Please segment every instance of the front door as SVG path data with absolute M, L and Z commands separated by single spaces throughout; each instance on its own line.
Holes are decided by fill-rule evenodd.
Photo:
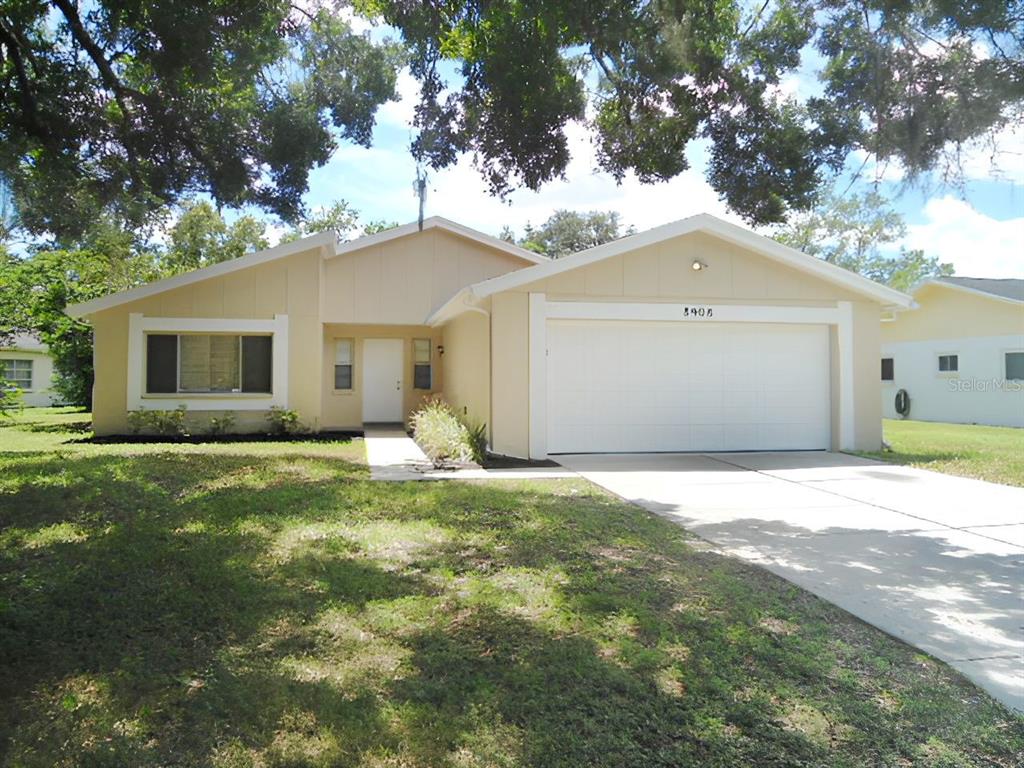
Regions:
M 366 339 L 363 343 L 362 387 L 363 391 L 363 423 L 384 422 L 403 422 L 403 339 Z

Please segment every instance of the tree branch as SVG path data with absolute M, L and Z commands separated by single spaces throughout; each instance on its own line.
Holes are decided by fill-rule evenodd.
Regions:
M 28 74 L 22 54 L 22 46 L 19 41 L 17 33 L 11 28 L 5 20 L 0 19 L 0 41 L 4 42 L 14 66 L 19 88 L 19 94 L 25 116 L 26 126 L 40 139 L 47 143 L 52 136 L 39 117 L 38 104 L 31 81 Z

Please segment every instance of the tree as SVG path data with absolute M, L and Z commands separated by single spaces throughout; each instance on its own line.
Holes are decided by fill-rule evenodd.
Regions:
M 137 234 L 126 230 L 121 222 L 102 218 L 73 249 L 43 249 L 21 258 L 0 247 L 0 342 L 19 332 L 34 333 L 47 345 L 55 367 L 54 389 L 65 402 L 87 407 L 91 405 L 93 373 L 92 362 L 92 334 L 90 326 L 65 314 L 65 306 L 147 282 L 159 276 L 156 255 L 139 238 Z
M 899 161 L 912 179 L 938 168 L 955 179 L 957 150 L 1019 119 L 1024 105 L 1024 0 L 981 0 L 971 3 L 895 3 L 888 0 L 792 0 L 689 2 L 626 0 L 549 0 L 529 3 L 475 0 L 411 3 L 404 0 L 369 0 L 361 7 L 398 28 L 411 52 L 411 72 L 422 83 L 413 151 L 418 160 L 436 169 L 451 165 L 462 152 L 470 152 L 493 193 L 503 194 L 520 185 L 534 190 L 565 172 L 570 154 L 565 127 L 575 120 L 588 124 L 602 168 L 619 178 L 633 172 L 642 182 L 668 179 L 687 169 L 686 147 L 698 138 L 710 142 L 709 181 L 732 208 L 754 224 L 776 222 L 813 205 L 819 184 L 859 150 L 881 161 Z M 783 79 L 802 69 L 812 49 L 823 92 L 803 99 L 784 95 Z M 596 73 L 596 93 L 590 111 L 587 107 L 590 73 Z M 458 67 L 459 77 L 450 77 L 451 63 Z
M 398 47 L 353 32 L 341 16 L 344 7 L 331 3 L 293 4 L 285 0 L 254 3 L 121 0 L 51 0 L 47 2 L 7 2 L 0 7 L 0 171 L 13 188 L 22 225 L 32 232 L 78 237 L 103 209 L 137 225 L 151 212 L 201 190 L 225 206 L 257 205 L 290 222 L 299 218 L 309 170 L 326 162 L 341 140 L 369 145 L 377 106 L 395 97 L 396 71 L 402 60 Z
M 373 220 L 364 225 L 362 233 L 365 236 L 379 233 L 399 226 L 398 222 L 383 220 Z
M 892 208 L 890 202 L 876 191 L 868 191 L 859 195 L 840 196 L 833 191 L 826 192 L 813 210 L 791 217 L 787 223 L 776 230 L 774 237 L 780 242 L 829 262 L 900 290 L 907 290 L 925 278 L 953 274 L 952 265 L 927 256 L 921 251 L 901 248 L 896 256 L 883 254 L 880 247 L 897 242 L 906 234 L 906 227 L 902 216 Z
M 265 249 L 269 244 L 265 234 L 265 224 L 251 216 L 241 216 L 229 225 L 218 211 L 208 201 L 192 201 L 185 205 L 179 218 L 169 231 L 169 246 L 162 260 L 165 273 L 172 274 L 193 270 L 238 257 L 247 252 Z
M 358 227 L 359 214 L 345 200 L 340 200 L 328 205 L 319 207 L 305 214 L 293 229 L 282 237 L 282 242 L 287 242 L 306 236 L 326 231 L 334 231 L 339 239 L 344 239 Z
M 561 209 L 556 211 L 537 229 L 527 224 L 522 238 L 516 240 L 513 231 L 506 226 L 502 231 L 501 238 L 538 253 L 557 258 L 617 239 L 625 234 L 631 234 L 635 231 L 631 226 L 623 232 L 619 214 L 613 211 L 604 212 L 598 211 L 578 212 Z

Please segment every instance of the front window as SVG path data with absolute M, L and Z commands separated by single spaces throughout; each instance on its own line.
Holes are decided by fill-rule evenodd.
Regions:
M 33 361 L 29 359 L 10 359 L 8 360 L 0 360 L 0 378 L 4 379 L 8 384 L 23 390 L 32 390 L 32 371 Z
M 939 372 L 958 372 L 958 355 L 954 354 L 938 355 L 938 368 Z
M 272 337 L 267 335 L 207 334 L 149 334 L 147 338 L 146 389 L 147 393 L 270 393 L 272 381 Z
M 894 381 L 894 358 L 881 358 L 881 381 Z
M 1005 353 L 1005 380 L 1024 380 L 1024 351 L 1017 351 L 1015 352 L 1009 352 Z
M 432 389 L 431 341 L 428 339 L 414 339 L 414 388 L 419 389 L 428 390 Z
M 353 386 L 353 343 L 351 339 L 340 339 L 335 341 L 334 389 L 339 390 L 351 390 Z

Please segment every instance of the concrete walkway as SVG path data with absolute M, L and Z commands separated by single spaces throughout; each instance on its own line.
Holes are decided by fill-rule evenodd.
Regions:
M 432 463 L 400 425 L 366 426 L 364 433 L 365 447 L 372 480 L 393 482 L 443 480 L 505 480 L 552 479 L 577 477 L 577 473 L 558 467 L 491 469 L 478 468 L 435 469 Z
M 793 453 L 576 455 L 559 457 L 564 465 L 620 496 L 674 520 L 733 554 L 757 563 L 901 639 L 943 659 L 1006 704 L 1024 711 L 1024 490 L 824 452 Z

